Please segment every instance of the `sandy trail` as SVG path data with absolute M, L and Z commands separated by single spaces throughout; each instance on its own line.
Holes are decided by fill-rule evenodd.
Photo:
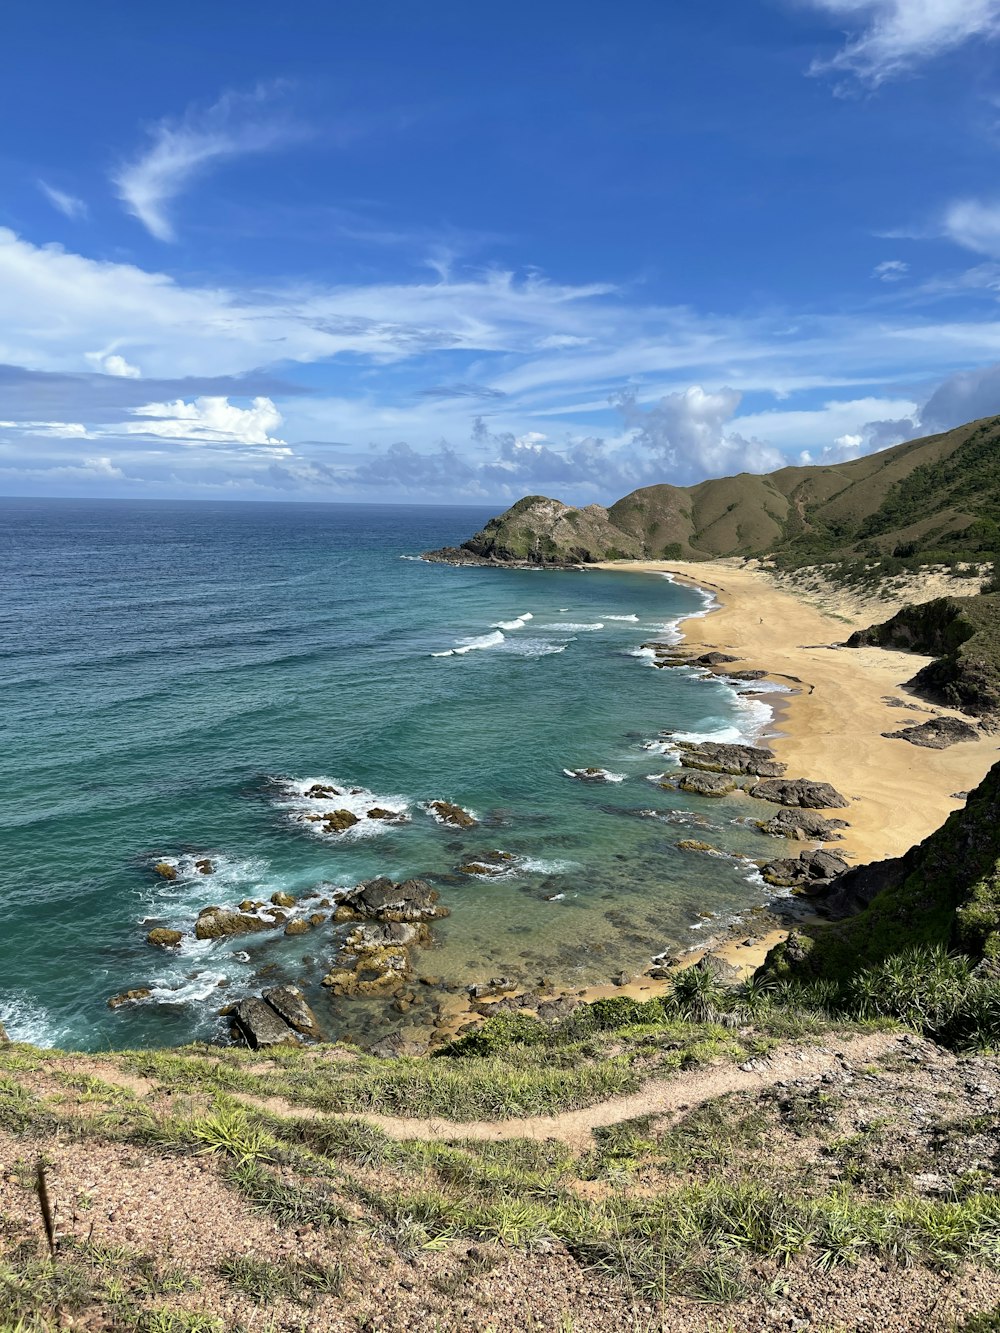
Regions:
M 899 1047 L 899 1034 L 877 1032 L 830 1042 L 823 1046 L 785 1047 L 768 1058 L 752 1061 L 742 1066 L 722 1065 L 648 1082 L 637 1091 L 564 1113 L 499 1120 L 450 1121 L 439 1117 L 415 1118 L 365 1113 L 327 1115 L 312 1108 L 301 1107 L 280 1098 L 257 1098 L 243 1093 L 235 1097 L 249 1107 L 277 1115 L 320 1120 L 363 1119 L 397 1141 L 411 1140 L 448 1141 L 458 1140 L 499 1141 L 514 1139 L 557 1140 L 580 1152 L 593 1147 L 593 1129 L 640 1117 L 673 1118 L 703 1103 L 733 1092 L 752 1092 L 784 1080 L 817 1075 L 840 1067 L 843 1062 L 869 1062 Z

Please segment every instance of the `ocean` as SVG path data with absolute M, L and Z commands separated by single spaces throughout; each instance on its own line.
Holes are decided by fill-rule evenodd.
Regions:
M 153 925 L 190 931 L 200 908 L 285 892 L 334 894 L 372 875 L 429 878 L 451 911 L 421 955 L 420 969 L 462 986 L 500 976 L 577 988 L 645 967 L 654 954 L 695 944 L 701 934 L 768 896 L 755 871 L 739 854 L 763 855 L 760 834 L 743 822 L 739 801 L 699 799 L 660 789 L 656 778 L 676 766 L 664 734 L 754 740 L 770 717 L 766 696 L 691 670 L 654 670 L 645 640 L 675 636 L 678 618 L 710 609 L 709 595 L 645 573 L 457 568 L 420 561 L 420 551 L 462 541 L 491 515 L 487 508 L 22 499 L 0 501 L 0 720 L 0 1017 L 13 1039 L 84 1049 L 122 1048 L 224 1038 L 223 1005 L 281 980 L 303 985 L 331 1036 L 369 1042 L 410 1022 L 381 1000 L 334 999 L 318 985 L 336 950 L 336 930 L 328 924 L 297 938 L 274 932 L 161 952 L 144 941 Z M 343 788 L 363 819 L 342 835 L 323 834 L 302 815 L 316 806 L 303 794 L 317 781 Z M 443 826 L 423 807 L 436 798 L 458 803 L 481 821 L 468 831 Z M 495 850 L 511 854 L 500 876 L 468 876 L 457 867 Z M 135 986 L 151 990 L 148 1000 L 112 1011 L 107 997 Z M 675 844 L 693 836 L 734 855 L 710 856 L 681 851 Z M 585 784 L 565 772 L 588 765 L 607 770 L 609 781 Z M 363 818 L 372 805 L 400 813 L 400 823 Z M 151 869 L 164 859 L 179 872 L 169 883 Z

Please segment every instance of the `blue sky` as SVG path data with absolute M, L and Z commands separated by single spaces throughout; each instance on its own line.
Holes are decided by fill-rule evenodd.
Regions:
M 1000 0 L 703 0 L 698 6 L 625 0 L 620 4 L 407 2 L 130 4 L 8 0 L 0 159 L 0 494 L 507 503 L 528 492 L 607 502 L 640 485 L 849 457 L 1000 410 Z

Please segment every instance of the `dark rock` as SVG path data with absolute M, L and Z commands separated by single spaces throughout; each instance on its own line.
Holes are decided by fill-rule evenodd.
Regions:
M 727 774 L 704 772 L 685 772 L 672 784 L 659 784 L 666 788 L 673 787 L 687 793 L 708 797 L 722 797 L 736 790 L 737 783 Z
M 317 783 L 312 785 L 304 794 L 306 798 L 313 799 L 321 799 L 341 795 L 340 790 L 330 785 L 321 784 Z
M 695 664 L 706 666 L 713 666 L 731 663 L 740 660 L 738 657 L 718 651 L 709 651 L 692 659 Z
M 209 875 L 214 873 L 215 869 L 214 863 L 208 858 L 202 858 L 195 861 L 195 867 L 198 872 L 204 875 Z
M 113 1010 L 117 1009 L 127 1004 L 135 1003 L 150 997 L 152 993 L 150 988 L 141 987 L 128 990 L 110 997 L 107 1002 L 108 1007 Z
M 176 879 L 178 875 L 177 868 L 165 861 L 157 862 L 153 867 L 154 873 L 167 880 L 172 881 Z
M 689 852 L 712 853 L 718 851 L 712 845 L 702 841 L 691 839 L 684 839 L 679 841 L 676 845 L 679 850 Z
M 448 909 L 438 905 L 439 893 L 423 880 L 413 879 L 397 884 L 384 876 L 364 882 L 343 898 L 341 906 L 357 913 L 360 917 L 399 922 L 429 920 L 449 915 Z
M 725 674 L 733 679 L 745 681 L 758 681 L 766 678 L 768 674 L 765 670 L 757 669 L 746 669 L 737 671 L 728 672 Z
M 292 986 L 282 986 L 268 989 L 262 993 L 262 998 L 267 1005 L 276 1012 L 281 1019 L 297 1032 L 316 1040 L 321 1040 L 321 1032 L 318 1019 L 299 988 Z
M 310 920 L 301 918 L 290 921 L 286 925 L 284 931 L 284 935 L 290 937 L 300 936 L 310 932 L 314 928 Z
M 271 895 L 270 901 L 273 905 L 284 908 L 290 908 L 296 906 L 296 900 L 292 895 L 282 891 L 278 891 Z
M 322 823 L 324 830 L 329 833 L 339 833 L 347 830 L 360 822 L 358 816 L 346 809 L 339 809 L 324 814 L 318 822 Z
M 763 778 L 780 777 L 786 772 L 786 765 L 776 760 L 772 751 L 764 747 L 713 742 L 678 742 L 682 767 L 706 771 L 755 776 Z
M 767 834 L 798 840 L 818 840 L 827 841 L 840 839 L 839 829 L 849 827 L 848 822 L 840 819 L 827 819 L 823 816 L 812 811 L 799 808 L 786 808 L 780 810 L 768 820 L 759 822 L 758 827 Z
M 269 1004 L 258 998 L 253 997 L 239 1001 L 232 1013 L 235 1028 L 249 1047 L 256 1049 L 277 1045 L 294 1044 L 298 1039 L 290 1024 Z
M 586 782 L 608 782 L 613 780 L 612 775 L 603 768 L 593 766 L 572 770 L 563 770 L 567 776 Z
M 748 793 L 756 798 L 787 806 L 797 806 L 814 809 L 849 806 L 848 800 L 827 783 L 800 779 L 772 779 L 759 782 Z
M 762 875 L 766 882 L 775 886 L 790 887 L 821 881 L 827 881 L 845 872 L 849 867 L 844 859 L 822 850 L 802 852 L 798 858 L 783 858 L 772 861 L 762 867 Z
M 151 945 L 162 948 L 171 948 L 179 946 L 183 938 L 182 932 L 167 928 L 160 927 L 150 931 L 147 936 L 147 942 Z
M 930 719 L 924 723 L 881 734 L 886 738 L 903 739 L 917 746 L 934 749 L 943 749 L 960 742 L 979 741 L 980 733 L 976 727 L 960 719 L 945 717 Z
M 373 807 L 367 811 L 367 818 L 375 820 L 390 821 L 399 817 L 397 812 L 378 807 Z

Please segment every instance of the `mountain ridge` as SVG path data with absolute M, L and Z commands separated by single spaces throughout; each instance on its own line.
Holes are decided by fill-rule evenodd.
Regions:
M 637 558 L 703 560 L 734 556 L 771 556 L 786 564 L 892 557 L 930 561 L 966 559 L 985 553 L 989 559 L 1000 545 L 1000 417 L 990 417 L 839 464 L 790 465 L 768 474 L 741 473 L 681 487 L 665 483 L 639 488 L 608 507 L 595 504 L 577 507 L 546 496 L 525 496 L 458 547 L 425 553 L 428 558 L 459 563 L 573 565 Z

